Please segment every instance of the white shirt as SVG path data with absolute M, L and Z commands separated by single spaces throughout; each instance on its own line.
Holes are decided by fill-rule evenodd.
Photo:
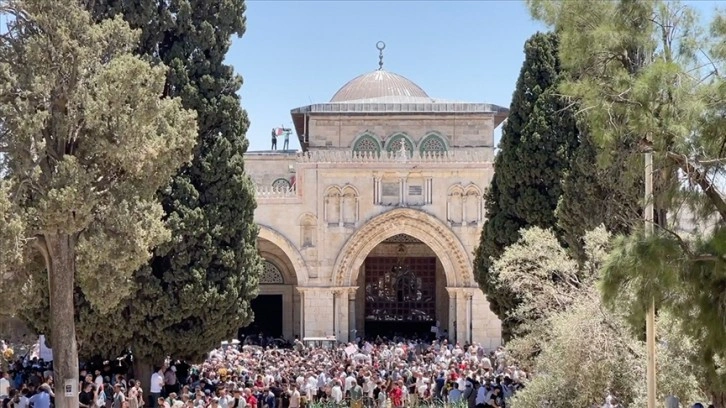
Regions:
M 298 390 L 294 390 L 290 396 L 289 403 L 289 407 L 292 408 L 299 408 L 300 406 L 300 394 Z
M 341 387 L 337 385 L 332 388 L 331 392 L 331 396 L 336 404 L 337 404 L 341 402 L 343 398 L 343 393 Z
M 8 396 L 8 394 L 10 386 L 10 382 L 5 378 L 0 378 L 0 396 Z
M 16 408 L 28 408 L 29 406 L 29 398 L 26 397 L 21 395 L 18 402 L 15 405 Z
M 226 395 L 220 398 L 219 399 L 219 403 L 220 408 L 228 408 L 229 404 L 233 401 L 233 399 Z
M 355 385 L 357 382 L 356 378 L 351 375 L 347 377 L 345 381 L 345 390 L 346 392 L 351 390 Z
M 158 372 L 156 372 L 152 374 L 150 383 L 150 387 L 149 392 L 153 394 L 157 394 L 161 393 L 163 385 L 163 379 L 162 375 Z

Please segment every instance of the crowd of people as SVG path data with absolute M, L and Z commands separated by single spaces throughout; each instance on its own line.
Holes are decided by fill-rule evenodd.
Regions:
M 447 340 L 427 342 L 397 338 L 390 340 L 380 338 L 375 341 L 307 345 L 297 339 L 288 347 L 281 347 L 277 344 L 250 345 L 249 343 L 225 345 L 211 352 L 203 363 L 193 366 L 180 361 L 168 361 L 154 370 L 147 390 L 120 364 L 105 362 L 97 368 L 82 367 L 79 383 L 80 408 L 274 408 L 302 408 L 310 406 L 336 406 L 389 408 L 449 405 L 472 408 L 506 407 L 508 399 L 523 386 L 527 374 L 508 363 L 504 349 L 488 351 L 477 345 L 450 344 Z M 51 408 L 54 397 L 51 367 L 41 360 L 25 358 L 16 362 L 0 381 L 1 408 Z
M 321 407 L 384 408 L 420 407 L 506 408 L 512 396 L 525 386 L 528 375 L 509 361 L 503 347 L 489 352 L 477 344 L 467 345 L 453 344 L 444 339 L 432 342 L 397 338 L 390 340 L 380 338 L 375 341 L 361 341 L 344 344 L 332 340 L 323 344 L 305 344 L 297 339 L 286 348 L 278 342 L 252 341 L 224 345 L 210 352 L 204 363 L 196 365 L 168 360 L 153 370 L 147 391 L 133 374 L 128 358 L 97 364 L 89 363 L 81 366 L 79 382 L 79 406 L 83 408 L 294 408 Z M 6 372 L 0 372 L 0 408 L 52 408 L 54 399 L 52 363 L 45 363 L 42 359 L 26 356 L 19 359 Z M 602 408 L 615 408 L 620 406 L 609 396 Z M 693 408 L 705 408 L 697 403 Z

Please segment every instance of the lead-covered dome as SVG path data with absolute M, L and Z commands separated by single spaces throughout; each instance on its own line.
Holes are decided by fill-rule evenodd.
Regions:
M 385 97 L 422 97 L 429 98 L 424 90 L 413 82 L 403 76 L 383 70 L 377 70 L 372 72 L 361 75 L 348 82 L 335 93 L 330 102 L 333 103 Z

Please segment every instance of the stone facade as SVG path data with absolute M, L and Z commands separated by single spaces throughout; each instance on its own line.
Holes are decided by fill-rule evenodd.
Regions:
M 283 336 L 335 337 L 344 342 L 366 332 L 365 262 L 368 257 L 394 257 L 398 248 L 405 247 L 406 257 L 436 257 L 436 324 L 459 342 L 476 341 L 491 349 L 501 343 L 501 326 L 474 279 L 472 263 L 485 216 L 483 194 L 493 175 L 493 131 L 506 118 L 506 110 L 493 105 L 444 102 L 421 96 L 405 97 L 406 90 L 397 89 L 395 95 L 332 102 L 294 109 L 292 113 L 295 130 L 304 150 L 300 152 L 249 152 L 246 156 L 246 168 L 256 185 L 258 207 L 255 216 L 260 228 L 258 249 L 271 266 L 261 285 L 260 295 L 274 294 L 283 296 Z M 364 75 L 353 80 L 357 94 L 364 93 L 373 76 Z M 258 319 L 273 318 L 260 309 L 256 313 Z M 387 89 L 386 84 L 376 83 L 376 89 Z

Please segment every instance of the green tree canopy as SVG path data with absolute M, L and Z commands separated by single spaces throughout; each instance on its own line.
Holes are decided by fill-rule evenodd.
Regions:
M 569 1 L 566 8 L 559 2 L 529 0 L 533 14 L 557 29 L 562 39 L 560 53 L 564 67 L 574 75 L 559 88 L 582 106 L 582 114 L 600 146 L 607 147 L 624 138 L 637 142 L 641 152 L 652 151 L 654 158 L 654 197 L 657 228 L 655 236 L 647 237 L 641 232 L 619 240 L 605 271 L 603 286 L 605 299 L 610 305 L 619 306 L 634 320 L 645 313 L 645 301 L 652 297 L 662 312 L 671 313 L 685 332 L 692 336 L 714 405 L 726 407 L 726 398 L 723 363 L 726 347 L 722 341 L 726 311 L 723 301 L 726 273 L 722 264 L 724 239 L 721 226 L 726 219 L 726 203 L 721 189 L 724 167 L 726 88 L 721 74 L 726 66 L 726 16 L 718 12 L 707 31 L 699 23 L 699 17 L 691 7 L 675 2 L 654 0 L 606 2 Z M 683 229 L 691 222 L 700 227 L 690 233 Z M 716 228 L 707 228 L 711 221 L 716 221 Z M 640 166 L 631 170 L 640 173 Z
M 608 149 L 607 153 L 596 144 L 589 132 L 585 131 L 580 133 L 580 143 L 573 154 L 569 169 L 562 182 L 562 194 L 556 210 L 557 224 L 561 234 L 561 239 L 567 246 L 568 251 L 581 263 L 586 259 L 584 238 L 586 233 L 603 224 L 610 233 L 628 233 L 635 223 L 639 226 L 641 210 L 641 199 L 643 190 L 642 175 L 630 169 L 640 167 L 641 156 L 632 144 L 625 140 L 620 140 L 615 143 L 614 149 Z M 586 129 L 587 125 L 583 122 L 579 129 Z
M 196 134 L 195 113 L 183 108 L 180 99 L 163 97 L 167 68 L 162 65 L 152 65 L 133 55 L 139 36 L 120 17 L 95 23 L 77 1 L 43 0 L 0 0 L 0 13 L 9 21 L 7 30 L 0 33 L 0 149 L 4 154 L 0 169 L 1 181 L 0 217 L 13 228 L 0 228 L 3 259 L 0 265 L 12 260 L 10 271 L 16 279 L 2 282 L 4 291 L 19 292 L 27 281 L 25 261 L 32 262 L 40 254 L 49 280 L 50 300 L 50 333 L 53 341 L 55 379 L 78 379 L 78 368 L 74 316 L 74 282 L 92 307 L 102 313 L 111 311 L 129 295 L 132 273 L 148 260 L 154 247 L 170 239 L 171 233 L 162 220 L 163 209 L 155 194 L 190 157 Z M 78 406 L 78 398 L 56 395 L 56 407 Z
M 557 54 L 558 40 L 556 34 L 538 33 L 527 41 L 524 48 L 525 58 L 513 97 L 508 118 L 504 125 L 492 181 L 486 195 L 487 220 L 484 225 L 475 259 L 478 282 L 487 296 L 493 311 L 504 321 L 505 336 L 516 323 L 508 318 L 508 312 L 516 307 L 517 301 L 510 290 L 501 284 L 495 270 L 491 268 L 492 262 L 500 256 L 506 247 L 519 239 L 520 229 L 530 226 L 538 226 L 544 228 L 555 228 L 557 223 L 554 213 L 562 191 L 561 182 L 564 172 L 568 169 L 570 157 L 578 142 L 577 125 L 566 102 L 557 95 L 556 87 L 561 78 L 560 62 Z
M 185 107 L 196 111 L 198 115 L 197 146 L 190 164 L 182 168 L 158 193 L 164 209 L 164 219 L 174 239 L 155 248 L 153 259 L 133 275 L 134 296 L 114 309 L 111 314 L 99 313 L 85 296 L 77 296 L 78 335 L 84 356 L 102 355 L 108 358 L 130 347 L 140 367 L 139 377 L 146 382 L 150 365 L 160 364 L 167 355 L 197 361 L 221 341 L 236 337 L 238 329 L 251 321 L 250 301 L 255 296 L 262 263 L 256 249 L 257 228 L 253 221 L 255 205 L 253 185 L 244 171 L 243 155 L 248 145 L 245 135 L 248 125 L 247 113 L 241 108 L 238 94 L 243 80 L 224 61 L 234 35 L 241 36 L 245 31 L 244 0 L 225 1 L 221 3 L 198 0 L 184 0 L 170 3 L 154 1 L 130 2 L 92 2 L 92 13 L 98 19 L 124 17 L 131 26 L 141 31 L 141 44 L 136 50 L 142 57 L 171 67 L 165 80 L 164 95 L 179 97 Z M 48 305 L 39 303 L 24 312 L 28 321 L 41 331 L 47 322 L 43 317 Z M 109 326 L 106 322 L 119 317 L 129 323 L 118 327 Z M 102 324 L 105 331 L 96 330 Z

